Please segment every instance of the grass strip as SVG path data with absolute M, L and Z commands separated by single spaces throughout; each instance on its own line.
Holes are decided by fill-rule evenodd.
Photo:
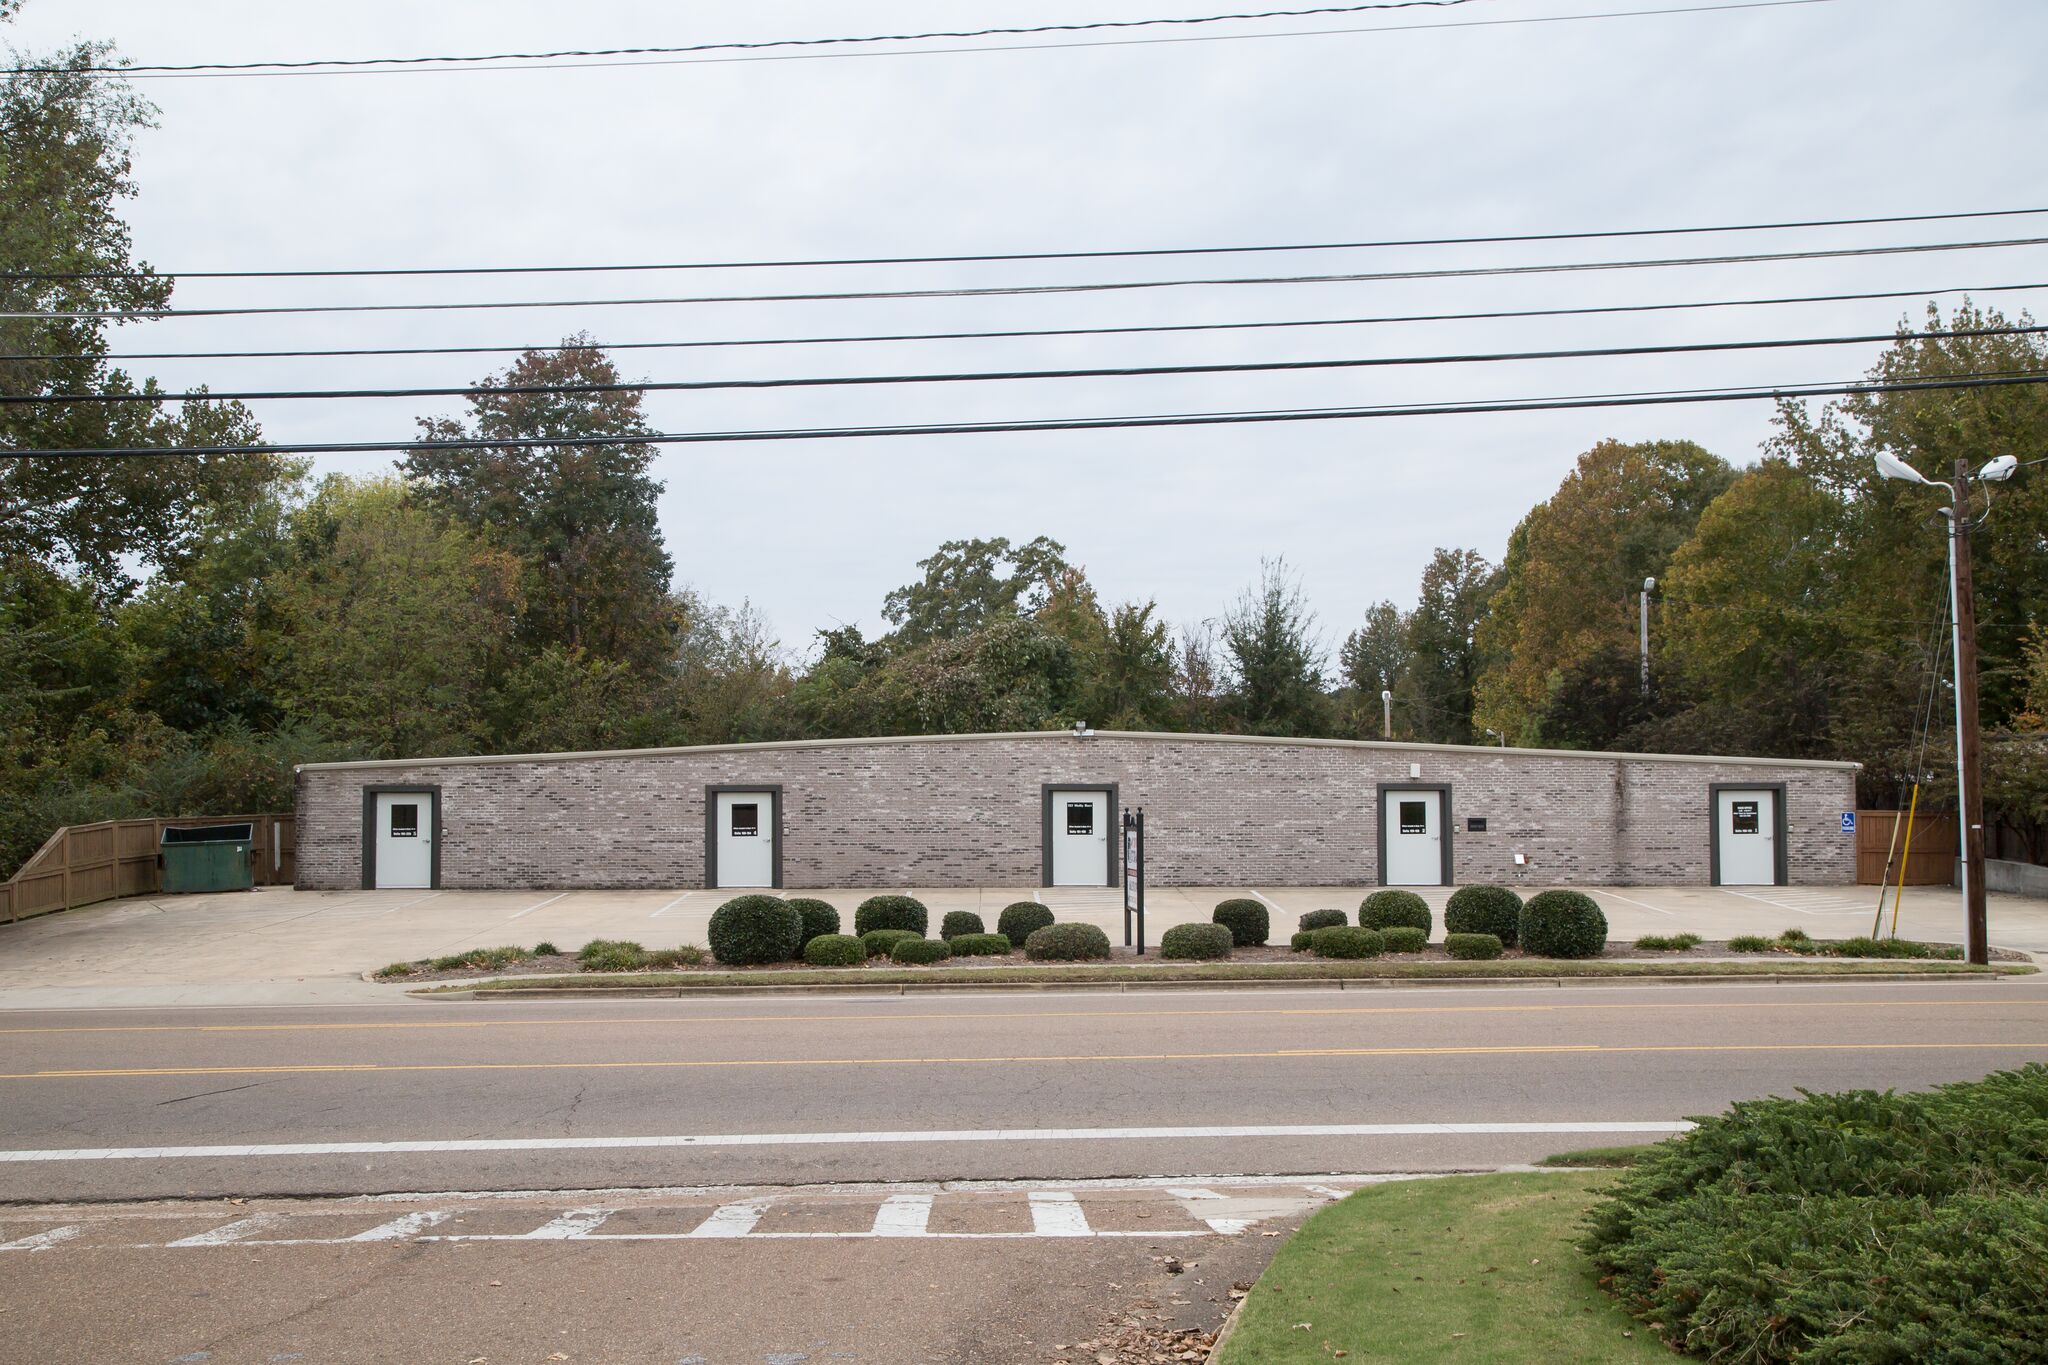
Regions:
M 1768 962 L 1594 961 L 1547 960 L 1410 962 L 1319 960 L 1300 963 L 1215 963 L 1139 966 L 1116 964 L 930 968 L 901 970 L 850 968 L 731 972 L 699 971 L 667 973 L 544 975 L 447 982 L 420 989 L 419 994 L 446 991 L 671 989 L 689 986 L 763 986 L 1139 982 L 1273 981 L 1304 980 L 1728 977 L 1785 976 L 1848 977 L 1852 976 L 2029 974 L 2035 967 L 1916 961 L 1772 961 Z
M 1655 1144 L 1644 1144 L 1585 1148 L 1552 1155 L 1534 1162 L 1538 1166 L 1568 1168 L 1583 1168 L 1592 1167 L 1617 1169 L 1632 1167 L 1642 1160 Z
M 1601 1173 L 1461 1175 L 1367 1187 L 1316 1214 L 1281 1250 L 1252 1289 L 1227 1340 L 1211 1365 L 1328 1365 L 1329 1361 L 1478 1365 L 1552 1361 L 1591 1365 L 1672 1359 L 1668 1348 L 1598 1288 L 1590 1263 L 1574 1246 L 1583 1214 L 1613 1177 Z

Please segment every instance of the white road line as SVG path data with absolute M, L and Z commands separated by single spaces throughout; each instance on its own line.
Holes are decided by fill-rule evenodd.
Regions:
M 537 1229 L 519 1236 L 518 1240 L 565 1240 L 586 1238 L 615 1211 L 608 1208 L 581 1208 L 567 1211 Z
M 899 1236 L 926 1237 L 933 1203 L 933 1196 L 929 1194 L 896 1194 L 888 1197 L 877 1211 L 872 1230 L 876 1237 Z
M 697 892 L 691 891 L 678 896 L 652 913 L 649 918 L 657 918 L 691 898 Z
M 1694 1126 L 1686 1121 L 1579 1121 L 1573 1122 L 1349 1124 L 897 1131 L 374 1141 L 0 1151 L 0 1163 L 385 1155 L 422 1153 L 657 1149 L 691 1147 L 756 1147 L 1043 1141 L 1100 1141 L 1277 1138 L 1682 1133 Z
M 79 1226 L 62 1226 L 0 1244 L 0 1252 L 16 1251 L 37 1252 L 48 1250 L 81 1234 L 84 1229 Z
M 744 1234 L 749 1242 L 776 1240 L 879 1240 L 887 1235 L 868 1231 L 756 1231 Z M 1106 1239 L 1143 1238 L 1149 1240 L 1195 1238 L 1217 1235 L 1210 1228 L 1195 1229 L 1095 1230 L 1059 1235 Z M 1016 1240 L 1042 1238 L 1053 1233 L 1013 1232 L 945 1232 L 924 1234 L 929 1240 Z M 577 1240 L 595 1243 L 692 1240 L 701 1234 L 691 1233 L 636 1233 L 604 1234 Z M 418 1243 L 491 1242 L 524 1240 L 519 1234 L 457 1234 L 417 1238 Z M 345 1238 L 332 1241 L 313 1240 L 259 1244 L 264 1245 L 343 1245 Z M 156 1244 L 135 1244 L 128 1249 L 157 1249 Z
M 1603 896 L 1656 913 L 1668 916 L 1675 916 L 1677 912 L 1666 910 L 1603 888 L 1595 888 L 1592 893 L 1596 896 Z
M 1251 890 L 1250 894 L 1274 911 L 1280 911 L 1281 907 L 1275 902 L 1271 900 L 1256 890 Z
M 351 1243 L 361 1243 L 408 1240 L 452 1217 L 452 1211 L 423 1211 L 404 1215 L 347 1239 Z
M 571 892 L 563 892 L 514 914 L 510 919 L 515 920 L 533 912 L 555 903 L 567 897 Z
M 1084 1212 L 1073 1194 L 1068 1192 L 1033 1192 L 1028 1197 L 1033 1223 L 1033 1235 L 1040 1237 L 1085 1237 L 1093 1234 Z
M 216 1228 L 168 1243 L 170 1247 L 216 1246 L 241 1241 L 277 1226 L 285 1221 L 282 1215 L 274 1213 L 260 1213 Z
M 1769 905 L 1779 909 L 1797 913 L 1801 908 L 1765 897 L 1732 890 L 1726 886 L 1719 888 L 1723 893 L 1745 899 Z
M 445 894 L 445 891 L 434 891 L 426 895 L 402 902 L 383 911 L 375 912 L 364 917 L 380 917 L 424 902 Z
M 745 1236 L 753 1231 L 765 1211 L 765 1201 L 744 1201 L 719 1206 L 697 1227 L 684 1236 L 695 1238 L 724 1238 Z

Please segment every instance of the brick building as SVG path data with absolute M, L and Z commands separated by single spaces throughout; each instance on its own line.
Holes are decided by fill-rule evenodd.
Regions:
M 1146 811 L 1148 879 L 1155 885 L 1838 884 L 1855 880 L 1854 842 L 1841 816 L 1854 808 L 1854 764 L 1209 735 L 1057 732 L 767 743 L 654 750 L 312 764 L 298 769 L 298 886 L 309 889 L 403 886 L 464 888 L 1105 886 L 1119 884 L 1117 821 L 1128 807 Z

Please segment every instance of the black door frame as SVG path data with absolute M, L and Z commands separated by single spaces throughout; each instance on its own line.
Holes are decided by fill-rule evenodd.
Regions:
M 1120 791 L 1117 782 L 1043 782 L 1041 789 L 1041 887 L 1053 887 L 1053 792 L 1060 791 L 1107 793 L 1106 831 L 1113 837 L 1108 838 L 1104 887 L 1121 886 L 1121 861 L 1119 855 L 1119 839 L 1114 836 L 1119 827 Z
M 442 889 L 442 855 L 441 786 L 437 784 L 374 784 L 363 787 L 361 866 L 361 885 L 364 890 L 377 890 L 376 875 L 377 797 L 382 794 L 408 794 L 424 796 L 428 799 L 431 833 L 429 889 Z
M 1453 840 L 1452 787 L 1447 783 L 1410 782 L 1377 783 L 1375 794 L 1375 821 L 1377 840 L 1377 884 L 1387 887 L 1387 842 L 1386 797 L 1389 792 L 1433 792 L 1439 794 L 1442 835 L 1440 843 L 1440 886 L 1453 886 Z
M 1773 885 L 1780 886 L 1788 885 L 1786 783 L 1754 782 L 1723 782 L 1709 784 L 1710 885 L 1722 886 L 1720 865 L 1719 797 L 1722 792 L 1767 791 L 1773 794 L 1774 818 L 1773 822 L 1774 842 Z
M 722 783 L 706 785 L 704 803 L 704 889 L 720 889 L 717 873 L 718 822 L 717 817 L 717 796 L 722 793 L 761 793 L 772 797 L 771 837 L 773 845 L 771 889 L 783 889 L 783 862 L 784 846 L 783 823 L 783 785 L 778 783 Z

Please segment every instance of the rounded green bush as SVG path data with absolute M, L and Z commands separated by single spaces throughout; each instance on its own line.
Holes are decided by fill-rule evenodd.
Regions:
M 920 901 L 906 895 L 877 895 L 866 899 L 857 908 L 855 914 L 855 934 L 863 937 L 871 930 L 885 928 L 907 930 L 920 937 L 925 935 L 929 922 L 928 910 Z
M 1519 894 L 1507 887 L 1495 885 L 1479 885 L 1457 889 L 1447 901 L 1444 923 L 1448 934 L 1489 934 L 1499 939 L 1502 947 L 1513 947 L 1518 942 L 1519 924 L 1523 901 Z
M 1520 947 L 1531 956 L 1566 959 L 1598 957 L 1604 949 L 1608 934 L 1607 917 L 1590 897 L 1576 891 L 1552 890 L 1533 896 L 1524 906 L 1519 927 Z
M 778 897 L 756 894 L 734 897 L 717 908 L 710 918 L 707 937 L 713 956 L 721 963 L 739 965 L 788 961 L 797 957 L 802 943 L 803 922 L 800 913 Z
M 839 935 L 841 920 L 836 907 L 825 901 L 813 898 L 791 897 L 784 903 L 798 912 L 802 924 L 799 949 L 820 935 Z
M 1003 934 L 976 933 L 959 934 L 947 941 L 954 956 L 1003 956 L 1011 953 L 1013 945 Z
M 1034 901 L 1019 901 L 1006 906 L 998 915 L 997 932 L 1008 938 L 1014 946 L 1024 944 L 1031 933 L 1054 923 L 1055 917 L 1050 909 Z
M 1159 940 L 1160 957 L 1168 959 L 1203 960 L 1227 959 L 1230 955 L 1234 944 L 1233 930 L 1225 924 L 1185 923 L 1168 928 Z
M 1414 892 L 1389 888 L 1372 893 L 1361 902 L 1358 921 L 1359 927 L 1376 930 L 1400 926 L 1418 928 L 1427 937 L 1433 930 L 1433 915 L 1426 901 Z
M 828 932 L 813 938 L 802 947 L 803 961 L 812 966 L 850 966 L 862 964 L 868 955 L 861 938 Z
M 1301 930 L 1292 935 L 1290 941 L 1290 948 L 1296 952 L 1308 951 L 1312 948 L 1314 933 L 1319 930 Z M 1321 928 L 1338 927 L 1345 926 L 1330 926 L 1326 925 Z
M 1342 926 L 1348 924 L 1348 915 L 1340 909 L 1324 908 L 1304 913 L 1300 918 L 1298 928 L 1302 931 L 1311 931 L 1322 928 Z
M 1246 947 L 1265 945 L 1270 934 L 1270 918 L 1267 906 L 1258 900 L 1247 898 L 1231 898 L 1216 904 L 1211 921 L 1229 928 L 1235 946 Z
M 909 930 L 884 928 L 870 930 L 858 936 L 868 957 L 888 956 L 896 942 L 909 938 L 917 938 L 922 936 Z
M 907 937 L 897 940 L 890 951 L 891 961 L 902 964 L 923 965 L 944 960 L 953 956 L 949 945 L 943 940 L 914 937 Z
M 1311 950 L 1319 957 L 1341 959 L 1371 958 L 1380 956 L 1385 950 L 1384 940 L 1378 931 L 1348 926 L 1332 926 L 1310 932 Z
M 1380 931 L 1386 953 L 1414 953 L 1423 951 L 1427 945 L 1427 937 L 1422 930 L 1406 925 L 1395 925 Z
M 1076 961 L 1106 959 L 1111 955 L 1110 943 L 1104 931 L 1091 924 L 1069 922 L 1057 923 L 1032 931 L 1024 943 L 1027 958 L 1044 961 Z
M 1489 960 L 1501 958 L 1503 951 L 1503 944 L 1498 936 L 1490 933 L 1448 933 L 1445 939 L 1445 947 L 1450 957 L 1461 960 Z
M 986 926 L 979 914 L 969 911 L 949 911 L 943 917 L 941 922 L 940 939 L 951 940 L 959 936 L 971 934 L 977 935 L 986 933 Z

